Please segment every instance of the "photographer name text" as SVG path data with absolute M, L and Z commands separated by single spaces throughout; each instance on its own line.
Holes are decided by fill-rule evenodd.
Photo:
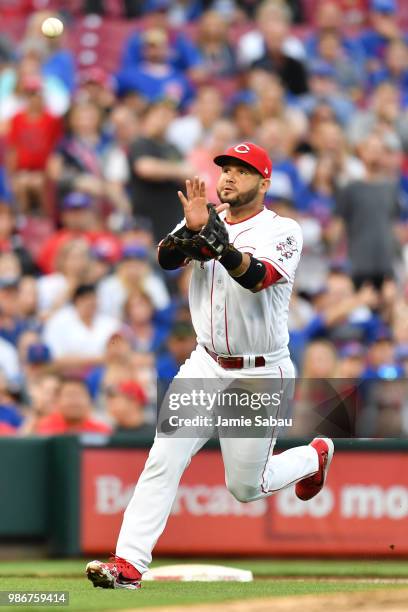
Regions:
M 293 423 L 292 418 L 276 418 L 271 416 L 265 417 L 257 414 L 254 418 L 244 417 L 224 417 L 220 414 L 215 418 L 211 416 L 206 416 L 198 415 L 192 418 L 180 417 L 177 415 L 172 415 L 168 420 L 169 426 L 174 427 L 233 427 L 292 427 Z

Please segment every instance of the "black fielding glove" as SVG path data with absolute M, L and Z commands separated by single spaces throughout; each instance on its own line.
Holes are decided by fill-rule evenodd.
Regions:
M 167 243 L 171 242 L 189 258 L 198 261 L 208 261 L 214 259 L 219 259 L 223 254 L 229 243 L 228 233 L 224 223 L 217 214 L 212 204 L 206 204 L 210 215 L 206 224 L 199 232 L 194 232 L 185 227 L 173 234 L 169 234 L 165 239 Z

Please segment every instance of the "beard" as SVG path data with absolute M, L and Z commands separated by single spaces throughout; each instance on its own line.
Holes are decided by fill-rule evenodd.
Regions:
M 226 196 L 222 197 L 222 190 L 217 188 L 217 194 L 220 202 L 229 204 L 231 208 L 237 208 L 245 205 L 249 203 L 255 199 L 258 194 L 259 189 L 259 185 L 245 192 L 241 193 L 228 193 Z

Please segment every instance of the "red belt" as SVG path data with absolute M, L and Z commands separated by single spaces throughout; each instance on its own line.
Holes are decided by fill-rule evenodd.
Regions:
M 232 356 L 228 357 L 219 355 L 211 351 L 205 347 L 206 352 L 224 369 L 241 369 L 245 367 L 244 362 L 244 357 L 240 356 Z M 254 361 L 255 362 L 254 367 L 264 367 L 266 362 L 264 356 L 255 356 Z

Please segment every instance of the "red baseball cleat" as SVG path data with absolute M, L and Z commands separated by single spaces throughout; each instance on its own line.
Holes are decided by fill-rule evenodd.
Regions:
M 295 487 L 295 491 L 298 498 L 304 501 L 311 499 L 318 494 L 323 487 L 325 482 L 330 465 L 334 452 L 334 445 L 331 439 L 323 437 L 325 438 L 316 438 L 309 444 L 315 449 L 318 454 L 319 468 L 317 473 L 309 477 L 303 479 L 298 482 Z
M 89 562 L 86 567 L 87 578 L 93 583 L 94 587 L 109 588 L 120 588 L 133 590 L 141 588 L 141 574 L 133 565 L 124 559 L 113 555 L 107 563 L 96 560 Z

